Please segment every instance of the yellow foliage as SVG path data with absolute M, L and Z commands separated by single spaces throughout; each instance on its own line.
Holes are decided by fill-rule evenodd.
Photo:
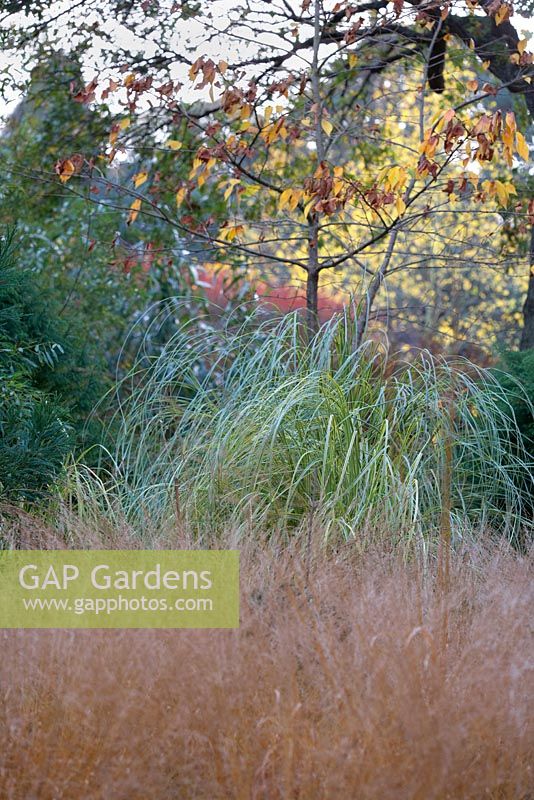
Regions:
M 134 185 L 136 189 L 138 188 L 146 182 L 148 178 L 148 173 L 144 171 L 138 173 L 134 175 L 133 179 Z
M 321 126 L 324 132 L 329 136 L 330 136 L 333 130 L 333 126 L 331 122 L 330 121 L 326 119 L 322 119 L 321 124 Z
M 131 204 L 130 209 L 127 220 L 127 224 L 129 225 L 135 221 L 139 213 L 142 204 L 142 200 L 140 198 L 136 198 Z
M 520 131 L 516 131 L 516 148 L 517 152 L 523 160 L 528 161 L 529 159 L 529 148 L 524 136 Z

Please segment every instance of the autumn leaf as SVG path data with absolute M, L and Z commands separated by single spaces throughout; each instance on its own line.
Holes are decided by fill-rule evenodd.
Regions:
M 226 225 L 221 228 L 219 232 L 218 237 L 220 239 L 231 243 L 235 240 L 237 236 L 244 232 L 244 226 L 239 224 L 231 226 Z
M 292 189 L 290 188 L 285 190 L 280 194 L 278 202 L 278 208 L 281 212 L 285 207 L 285 206 L 289 204 L 291 197 L 292 193 Z
M 395 166 L 388 170 L 385 182 L 385 187 L 386 191 L 397 191 L 405 187 L 408 176 L 405 170 L 399 166 Z
M 71 82 L 71 92 L 73 92 L 73 100 L 80 103 L 85 104 L 92 102 L 95 98 L 95 91 L 97 87 L 97 80 L 93 79 L 90 83 L 81 90 L 75 93 L 73 84 Z
M 516 131 L 516 148 L 517 152 L 525 161 L 529 161 L 529 148 L 524 136 L 520 131 Z
M 303 196 L 304 192 L 301 190 L 293 190 L 291 196 L 288 206 L 290 211 L 294 211 L 298 205 L 298 204 Z
M 505 208 L 508 204 L 510 195 L 516 195 L 517 193 L 514 185 L 510 182 L 504 182 L 497 180 L 493 181 L 488 181 L 484 183 L 484 187 L 489 191 L 490 195 L 496 194 L 500 204 Z
M 453 108 L 449 108 L 442 116 L 439 121 L 435 128 L 438 132 L 442 130 L 446 125 L 453 120 L 456 114 L 455 110 Z
M 59 161 L 56 165 L 55 170 L 58 175 L 61 182 L 65 183 L 71 178 L 75 171 L 75 164 L 69 159 L 63 161 Z
M 406 205 L 404 201 L 401 197 L 397 197 L 395 201 L 395 207 L 397 211 L 397 213 L 399 217 L 403 216 L 406 210 Z
M 228 185 L 225 191 L 223 196 L 225 201 L 227 201 L 236 186 L 240 183 L 239 179 L 231 179 L 228 181 Z
M 495 20 L 497 27 L 505 21 L 509 19 L 511 12 L 511 7 L 506 3 L 502 3 L 499 7 L 495 14 Z
M 136 198 L 131 204 L 129 214 L 127 220 L 127 226 L 133 223 L 137 217 L 141 207 L 142 201 L 140 198 Z
M 197 59 L 191 66 L 188 72 L 188 76 L 191 81 L 195 80 L 201 65 L 201 59 Z
M 303 197 L 304 195 L 304 190 L 290 188 L 283 191 L 279 197 L 278 206 L 279 210 L 282 210 L 287 207 L 290 211 L 294 211 Z
M 229 242 L 233 241 L 236 237 L 244 231 L 243 225 L 242 227 L 240 224 L 229 229 L 227 239 Z
M 148 173 L 143 171 L 136 174 L 133 178 L 134 185 L 136 189 L 138 188 L 146 182 L 148 178 Z
M 109 84 L 107 88 L 102 91 L 101 96 L 101 100 L 106 100 L 110 93 L 114 92 L 120 87 L 120 83 L 109 78 Z
M 508 203 L 508 193 L 504 185 L 501 181 L 495 180 L 495 187 L 497 196 L 500 203 L 504 207 L 506 207 Z
M 517 125 L 514 112 L 507 112 L 505 119 L 505 125 L 507 129 L 513 133 L 517 130 Z
M 316 198 L 312 198 L 306 205 L 304 208 L 304 215 L 305 219 L 307 219 L 314 206 L 316 202 Z
M 333 126 L 331 122 L 329 120 L 323 119 L 321 122 L 321 126 L 324 132 L 329 136 L 330 136 L 333 130 Z

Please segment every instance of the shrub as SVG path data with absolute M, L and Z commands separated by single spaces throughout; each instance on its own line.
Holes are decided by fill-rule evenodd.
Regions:
M 494 370 L 494 374 L 504 394 L 505 402 L 512 410 L 517 423 L 517 431 L 511 444 L 513 455 L 526 453 L 531 470 L 521 471 L 516 474 L 515 481 L 518 489 L 526 498 L 526 512 L 532 521 L 534 517 L 534 493 L 532 489 L 532 465 L 534 461 L 534 349 L 524 351 L 510 351 L 504 352 L 501 358 L 500 369 Z
M 524 445 L 532 451 L 534 447 L 534 349 L 523 351 L 507 351 L 503 353 L 500 366 L 503 370 L 496 370 L 495 374 L 500 384 L 506 392 L 506 397 L 513 410 Z
M 42 293 L 31 272 L 19 269 L 16 259 L 16 249 L 13 234 L 8 232 L 0 244 L 0 498 L 36 500 L 57 477 L 65 458 L 70 452 L 87 444 L 85 418 L 96 399 L 98 383 L 95 368 L 90 365 L 90 357 L 69 330 L 66 322 L 60 318 L 58 311 Z

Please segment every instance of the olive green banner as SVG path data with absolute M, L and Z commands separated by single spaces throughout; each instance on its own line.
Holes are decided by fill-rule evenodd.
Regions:
M 0 554 L 0 628 L 239 628 L 239 550 L 128 550 L 124 551 L 68 550 L 2 550 Z

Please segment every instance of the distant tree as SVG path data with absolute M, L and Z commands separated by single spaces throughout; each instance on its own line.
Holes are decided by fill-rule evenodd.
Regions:
M 133 229 L 127 225 L 124 215 L 117 207 L 117 193 L 100 185 L 99 204 L 92 203 L 89 185 L 84 185 L 76 195 L 57 180 L 54 167 L 67 150 L 76 160 L 96 164 L 115 119 L 114 114 L 102 103 L 97 110 L 73 101 L 71 87 L 82 82 L 81 57 L 42 44 L 39 49 L 21 100 L 9 117 L 0 136 L 0 164 L 4 173 L 0 191 L 0 223 L 16 226 L 25 243 L 18 253 L 19 264 L 38 275 L 39 286 L 56 302 L 60 317 L 68 316 L 80 339 L 99 343 L 99 349 L 105 356 L 110 376 L 114 374 L 118 357 L 128 330 L 143 315 L 150 315 L 149 307 L 165 298 L 179 294 L 183 299 L 181 314 L 197 312 L 201 294 L 193 289 L 197 273 L 190 248 L 187 259 L 182 255 L 186 245 L 166 224 L 148 218 Z M 108 176 L 127 183 L 135 170 L 130 163 L 121 163 Z M 168 156 L 163 154 L 160 165 L 163 170 Z

